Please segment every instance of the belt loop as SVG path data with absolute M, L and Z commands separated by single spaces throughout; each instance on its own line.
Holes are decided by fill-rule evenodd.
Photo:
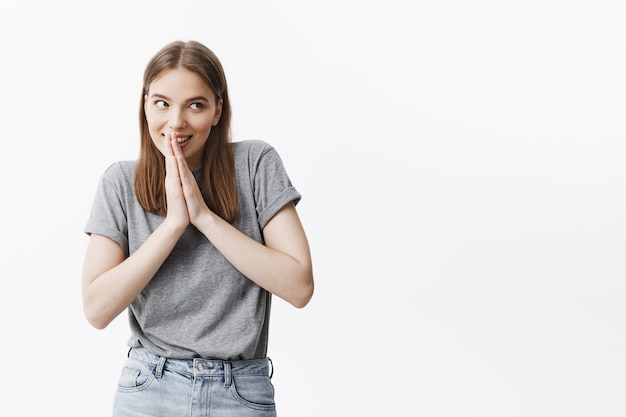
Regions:
M 266 358 L 268 359 L 270 367 L 270 371 L 269 378 L 271 379 L 273 375 L 274 371 L 273 363 L 270 357 Z
M 159 361 L 157 365 L 155 374 L 156 378 L 161 378 L 166 360 L 166 357 L 160 357 Z
M 232 366 L 231 362 L 225 361 L 224 363 L 223 361 L 224 369 L 224 378 L 225 382 L 224 383 L 224 387 L 230 387 L 232 382 Z

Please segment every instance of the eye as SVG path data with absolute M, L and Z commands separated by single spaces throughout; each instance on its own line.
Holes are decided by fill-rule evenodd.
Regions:
M 204 105 L 202 103 L 196 102 L 190 105 L 191 108 L 195 110 L 200 110 L 204 108 Z
M 158 108 L 164 108 L 168 107 L 168 104 L 163 100 L 156 100 L 154 103 L 154 105 Z

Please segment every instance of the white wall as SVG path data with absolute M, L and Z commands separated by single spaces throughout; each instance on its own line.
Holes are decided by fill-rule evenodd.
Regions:
M 476 1 L 180 1 L 119 2 L 5 1 L 0 5 L 0 108 L 1 132 L 0 193 L 0 306 L 2 375 L 5 381 L 0 414 L 108 416 L 128 333 L 125 315 L 102 332 L 90 328 L 81 314 L 80 275 L 87 238 L 82 232 L 100 173 L 114 160 L 135 158 L 138 150 L 137 113 L 143 67 L 162 45 L 177 38 L 201 40 L 219 55 L 227 72 L 233 102 L 235 139 L 261 138 L 275 145 L 303 199 L 299 208 L 314 254 L 317 291 L 309 307 L 299 311 L 276 299 L 269 348 L 274 362 L 279 415 L 285 416 L 604 416 L 625 416 L 626 360 L 626 237 L 626 127 L 626 29 L 622 2 L 549 0 L 520 2 Z

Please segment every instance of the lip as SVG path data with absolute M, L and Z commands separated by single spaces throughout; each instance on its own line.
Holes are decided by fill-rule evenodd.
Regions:
M 178 142 L 178 144 L 181 149 L 185 147 L 190 143 L 193 138 L 193 136 L 189 135 L 189 139 L 183 142 Z M 182 136 L 180 137 L 184 137 L 186 136 Z
M 185 147 L 193 139 L 193 135 L 188 135 L 174 134 L 174 136 L 176 139 L 185 137 L 189 137 L 189 139 L 183 142 L 179 142 L 177 141 L 178 144 L 181 149 Z M 163 135 L 164 138 L 167 135 Z

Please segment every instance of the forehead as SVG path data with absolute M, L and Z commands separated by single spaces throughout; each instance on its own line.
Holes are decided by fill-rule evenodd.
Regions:
M 151 82 L 149 86 L 148 95 L 159 94 L 176 99 L 184 99 L 187 97 L 204 96 L 208 98 L 214 97 L 212 90 L 210 88 L 199 75 L 185 68 L 177 68 L 163 71 Z

